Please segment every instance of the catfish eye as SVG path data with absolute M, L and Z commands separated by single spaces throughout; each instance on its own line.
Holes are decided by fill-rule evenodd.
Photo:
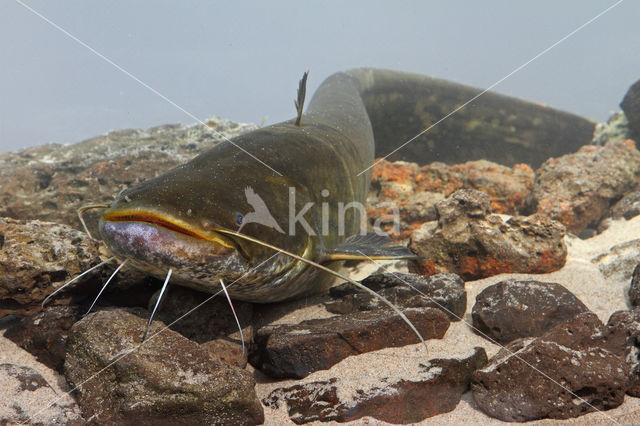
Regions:
M 236 222 L 238 225 L 242 225 L 244 221 L 244 216 L 242 214 L 238 213 L 237 213 L 235 217 Z
M 122 189 L 118 194 L 116 198 L 116 200 L 121 198 L 123 193 L 126 191 L 126 187 L 125 189 Z M 124 201 L 128 203 L 129 202 L 131 202 L 131 200 L 128 195 L 124 195 Z

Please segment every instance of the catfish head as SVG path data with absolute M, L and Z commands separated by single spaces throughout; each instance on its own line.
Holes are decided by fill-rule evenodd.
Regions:
M 104 211 L 99 224 L 100 234 L 108 247 L 116 257 L 149 274 L 162 279 L 170 267 L 173 271 L 173 281 L 202 291 L 213 292 L 220 288 L 219 279 L 229 282 L 241 280 L 228 290 L 237 299 L 263 302 L 282 297 L 268 290 L 289 279 L 304 266 L 287 256 L 278 255 L 261 267 L 255 267 L 277 253 L 258 242 L 264 241 L 300 256 L 309 257 L 314 241 L 304 232 L 289 233 L 289 192 L 292 187 L 297 189 L 300 202 L 304 201 L 305 188 L 256 164 L 254 159 L 231 144 L 223 143 L 204 153 L 187 163 L 120 193 L 115 201 Z M 259 140 L 261 146 L 277 146 L 288 138 L 301 139 L 299 128 L 281 125 L 259 130 L 235 139 L 236 144 L 242 144 L 250 149 Z M 279 154 L 278 168 L 285 170 L 286 158 Z M 234 232 L 244 234 L 259 243 L 233 235 Z

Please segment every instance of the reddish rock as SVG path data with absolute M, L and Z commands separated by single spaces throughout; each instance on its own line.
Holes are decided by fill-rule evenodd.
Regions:
M 419 339 L 399 315 L 390 310 L 359 312 L 322 319 L 307 320 L 295 325 L 282 325 L 261 327 L 256 333 L 254 349 L 250 355 L 249 362 L 269 376 L 277 378 L 302 378 L 315 371 L 328 368 L 349 356 L 369 352 L 388 347 L 397 347 L 418 343 Z M 450 324 L 448 317 L 441 310 L 430 308 L 409 308 L 402 310 L 425 340 L 443 337 Z
M 458 405 L 462 394 L 468 389 L 471 373 L 488 362 L 483 348 L 476 348 L 470 357 L 459 359 L 433 359 L 422 365 L 420 377 L 411 380 L 382 378 L 380 385 L 356 390 L 351 398 L 339 399 L 338 388 L 341 384 L 339 379 L 334 378 L 328 381 L 314 382 L 276 389 L 263 400 L 263 404 L 277 409 L 282 403 L 286 403 L 291 420 L 298 424 L 304 424 L 316 421 L 331 421 L 346 422 L 369 416 L 385 422 L 407 424 L 421 421 L 426 418 L 451 411 Z
M 628 366 L 629 376 L 629 382 L 627 392 L 630 396 L 640 397 L 640 309 L 636 308 L 630 311 L 616 311 L 610 318 L 607 325 L 610 329 L 610 333 L 615 336 L 621 336 L 622 340 L 624 356 Z
M 144 310 L 124 310 L 114 309 L 92 313 L 74 325 L 70 331 L 65 362 L 65 376 L 72 386 L 77 387 L 77 399 L 84 416 L 98 423 L 151 425 L 164 424 L 258 424 L 264 421 L 263 409 L 254 391 L 255 382 L 250 373 L 223 362 L 201 346 L 168 329 L 156 334 L 165 326 L 154 320 L 148 340 L 141 344 L 141 333 L 148 319 Z
M 62 372 L 65 354 L 65 347 L 69 330 L 81 317 L 86 311 L 77 305 L 71 306 L 53 306 L 41 312 L 22 318 L 18 323 L 14 324 L 4 333 L 4 337 L 8 338 L 33 355 L 42 363 L 53 369 Z
M 512 167 L 508 167 L 485 160 L 480 160 L 450 166 L 437 162 L 422 167 L 417 177 L 417 185 L 421 190 L 439 192 L 444 191 L 444 196 L 449 196 L 460 189 L 473 189 L 481 191 L 491 196 L 491 210 L 497 213 L 514 215 L 520 213 L 525 206 L 527 198 L 533 187 L 534 171 L 527 164 L 517 164 Z
M 424 260 L 409 263 L 410 271 L 428 275 L 445 272 L 451 272 L 459 275 L 465 280 L 472 280 L 503 273 L 546 273 L 562 268 L 566 259 L 566 247 L 563 240 L 565 228 L 560 224 L 541 215 L 534 215 L 527 217 L 513 217 L 505 221 L 497 215 L 490 215 L 490 197 L 482 192 L 470 190 L 460 190 L 444 201 L 436 204 L 439 221 L 425 224 L 411 235 L 410 249 Z
M 64 225 L 37 221 L 21 221 L 8 218 L 0 218 L 0 317 L 10 314 L 27 315 L 41 310 L 41 302 L 50 294 L 70 279 L 102 261 L 98 251 L 98 244 L 83 233 Z M 90 281 L 95 280 L 97 273 L 91 273 L 77 281 L 76 286 L 81 286 Z M 63 295 L 52 300 L 52 303 L 67 304 L 71 298 L 66 290 Z M 83 287 L 83 294 L 89 292 L 91 288 Z
M 473 326 L 485 336 L 503 345 L 517 338 L 539 336 L 551 328 L 584 312 L 588 312 L 588 308 L 575 296 L 560 284 L 535 281 L 522 281 L 511 279 L 497 283 L 486 288 L 476 297 L 476 302 L 472 311 Z
M 420 167 L 415 163 L 409 163 L 401 161 L 391 162 L 383 160 L 377 163 L 373 169 L 372 190 L 368 198 L 367 212 L 373 226 L 376 219 L 393 213 L 392 206 L 397 207 L 400 218 L 400 238 L 406 238 L 423 223 L 437 219 L 434 204 L 460 189 L 476 189 L 491 195 L 491 207 L 496 213 L 517 214 L 525 207 L 527 198 L 532 189 L 534 173 L 529 166 L 522 164 L 509 167 L 483 160 L 473 161 L 451 166 L 437 162 Z M 391 227 L 382 227 L 389 232 Z
M 640 173 L 640 153 L 636 149 L 635 144 L 631 139 L 621 141 L 612 141 L 603 146 L 588 145 L 581 148 L 578 152 L 560 157 L 547 160 L 536 172 L 533 194 L 537 207 L 537 212 L 548 216 L 563 223 L 569 231 L 578 234 L 589 225 L 596 225 L 604 216 L 608 216 L 610 205 L 635 187 Z
M 444 198 L 439 192 L 428 192 L 420 190 L 416 184 L 416 177 L 419 172 L 419 166 L 415 163 L 410 163 L 402 161 L 390 162 L 386 160 L 381 160 L 373 167 L 371 189 L 367 201 L 366 211 L 372 227 L 378 226 L 390 235 L 399 239 L 403 239 L 409 236 L 413 230 L 425 222 L 435 219 L 435 212 L 434 203 Z M 399 215 L 399 223 L 394 223 L 395 215 Z
M 619 353 L 620 347 L 607 342 L 607 330 L 593 313 L 584 313 L 575 318 L 557 326 L 539 337 L 520 339 L 511 342 L 489 361 L 487 366 L 473 373 L 471 385 L 474 398 L 480 409 L 487 414 L 504 421 L 526 421 L 547 418 L 572 418 L 597 410 L 605 410 L 617 407 L 624 401 L 624 393 L 628 385 L 628 368 Z
M 382 296 L 392 301 L 397 307 L 431 307 L 442 310 L 452 322 L 461 320 L 466 310 L 466 292 L 463 281 L 456 274 L 439 274 L 432 276 L 423 276 L 415 274 L 393 273 L 371 275 L 360 282 L 362 284 Z M 390 308 L 378 298 L 348 283 L 330 288 L 329 293 L 333 300 L 325 303 L 326 309 L 330 312 L 339 314 Z

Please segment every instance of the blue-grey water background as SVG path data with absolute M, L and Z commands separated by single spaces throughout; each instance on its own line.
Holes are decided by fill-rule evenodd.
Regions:
M 215 115 L 238 121 L 269 124 L 293 117 L 296 86 L 303 71 L 310 70 L 309 94 L 332 72 L 352 67 L 367 66 L 404 70 L 448 79 L 482 88 L 488 87 L 608 7 L 616 1 L 595 0 L 514 2 L 510 1 L 328 1 L 207 2 L 203 1 L 65 1 L 23 0 L 28 5 L 202 120 Z M 195 120 L 109 64 L 13 0 L 0 0 L 0 152 L 51 142 L 70 143 L 120 128 L 145 128 L 166 123 L 194 124 Z M 561 108 L 602 122 L 616 109 L 627 88 L 640 77 L 640 2 L 627 0 L 497 86 L 495 91 Z

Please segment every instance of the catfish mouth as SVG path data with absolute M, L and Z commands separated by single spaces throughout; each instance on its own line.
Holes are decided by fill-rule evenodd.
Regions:
M 230 239 L 223 236 L 218 233 L 212 232 L 201 232 L 195 230 L 182 221 L 169 218 L 152 212 L 140 211 L 106 212 L 101 219 L 106 222 L 136 222 L 164 229 L 193 238 L 211 242 L 227 248 L 237 249 L 237 247 Z
M 102 220 L 110 222 L 136 222 L 145 223 L 162 228 L 197 239 L 206 240 L 210 240 L 200 233 L 186 227 L 176 221 L 171 220 L 149 212 L 108 212 L 103 215 Z
M 135 263 L 140 263 L 165 269 L 169 266 L 177 267 L 197 264 L 202 265 L 216 263 L 237 254 L 242 255 L 241 250 L 232 240 L 214 231 L 198 230 L 183 221 L 150 211 L 136 210 L 130 210 L 106 211 L 100 221 L 100 232 L 105 242 L 109 248 L 117 257 L 129 259 Z

